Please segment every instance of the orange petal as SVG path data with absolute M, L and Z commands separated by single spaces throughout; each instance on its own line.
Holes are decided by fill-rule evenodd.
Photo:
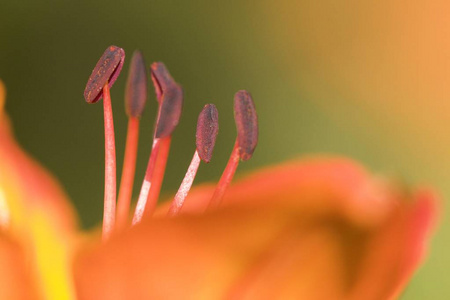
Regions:
M 404 272 L 398 273 L 394 284 L 370 269 L 371 262 L 384 257 L 372 247 L 385 247 L 388 254 L 409 253 L 411 243 L 381 244 L 385 235 L 402 240 L 423 242 L 423 235 L 410 233 L 427 232 L 428 222 L 416 223 L 427 218 L 413 217 L 422 214 L 410 213 L 420 202 L 405 205 L 406 195 L 395 192 L 370 177 L 363 169 L 348 160 L 338 159 L 317 160 L 294 162 L 278 167 L 265 169 L 233 185 L 227 193 L 224 207 L 200 215 L 212 193 L 212 187 L 206 186 L 192 192 L 186 203 L 185 213 L 176 218 L 158 218 L 145 221 L 140 225 L 100 246 L 94 243 L 77 256 L 74 268 L 77 291 L 80 299 L 181 299 L 199 298 L 264 299 L 282 298 L 305 299 L 346 299 L 358 294 L 361 286 L 368 286 L 391 292 L 402 285 L 415 267 L 415 255 L 401 264 Z M 391 224 L 399 212 L 406 217 L 401 230 L 390 230 Z M 384 264 L 383 268 L 388 272 L 399 269 L 399 265 Z M 361 299 L 370 299 L 370 294 L 361 293 Z
M 66 299 L 66 295 L 73 294 L 71 286 L 69 265 L 71 244 L 75 236 L 76 219 L 69 201 L 57 182 L 47 171 L 29 157 L 18 145 L 15 141 L 11 131 L 6 113 L 0 110 L 0 228 L 21 243 L 26 259 L 29 263 L 27 270 L 36 281 L 41 294 L 47 299 Z M 0 83 L 0 97 L 5 95 L 3 85 Z M 5 99 L 0 99 L 0 105 Z
M 3 194 L 7 202 L 8 208 L 10 212 L 10 225 L 12 230 L 27 227 L 27 212 L 35 210 L 40 210 L 50 218 L 56 225 L 61 227 L 65 230 L 73 230 L 76 226 L 76 222 L 72 207 L 66 196 L 54 178 L 44 169 L 37 163 L 28 157 L 16 143 L 9 129 L 7 117 L 4 114 L 0 120 L 0 190 Z
M 1 264 L 0 273 L 0 299 L 38 299 L 37 296 L 36 287 L 27 269 L 26 261 L 26 257 L 20 244 L 0 233 L 0 266 Z
M 361 266 L 361 278 L 354 290 L 353 299 L 396 299 L 400 294 L 424 257 L 426 251 L 426 247 L 437 217 L 436 197 L 433 193 L 424 191 L 416 194 L 411 203 L 403 202 L 391 216 L 389 220 L 381 227 L 377 231 L 371 238 L 367 246 L 370 250 Z M 380 282 L 380 278 L 384 278 L 384 280 Z
M 355 222 L 361 225 L 372 225 L 383 220 L 397 203 L 395 190 L 391 186 L 379 179 L 374 178 L 367 173 L 363 167 L 346 158 L 334 157 L 315 157 L 286 163 L 273 167 L 267 167 L 252 174 L 234 184 L 226 193 L 223 201 L 225 205 L 234 203 L 256 205 L 265 202 L 293 203 L 297 209 L 317 213 L 333 213 L 341 214 Z M 214 190 L 214 186 L 204 185 L 193 190 L 187 197 L 183 211 L 187 213 L 202 213 L 206 208 Z M 165 215 L 165 205 L 158 211 L 158 215 Z
M 263 207 L 256 213 L 248 209 L 234 208 L 194 217 L 190 216 L 146 222 L 117 239 L 114 239 L 108 244 L 87 252 L 75 264 L 75 275 L 80 299 L 179 299 L 187 296 L 193 299 L 216 299 L 226 295 L 230 295 L 253 286 L 253 281 L 268 275 L 267 272 L 275 267 L 281 277 L 292 272 L 294 276 L 304 277 L 304 272 L 296 272 L 299 268 L 276 268 L 280 263 L 284 265 L 289 264 L 289 258 L 299 267 L 305 259 L 296 255 L 286 256 L 292 246 L 300 250 L 298 241 L 305 237 L 304 243 L 315 245 L 316 250 L 333 248 L 330 236 L 314 236 L 303 226 L 305 222 L 301 216 L 276 207 Z M 336 275 L 340 273 L 334 252 L 329 252 L 328 259 L 321 259 L 322 267 L 316 270 Z M 309 290 L 318 286 L 311 282 L 307 282 L 304 289 Z M 336 294 L 331 285 L 327 295 L 331 296 Z M 304 255 L 313 256 L 309 247 Z M 284 290 L 285 286 L 280 286 L 280 292 Z

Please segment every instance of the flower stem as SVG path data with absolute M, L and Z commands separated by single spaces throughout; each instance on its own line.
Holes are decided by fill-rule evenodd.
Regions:
M 103 88 L 104 118 L 105 140 L 105 182 L 104 203 L 103 230 L 102 237 L 105 242 L 110 236 L 114 227 L 115 220 L 116 198 L 116 166 L 115 143 L 114 127 L 113 122 L 113 117 L 110 94 L 108 83 L 107 81 Z
M 119 192 L 118 201 L 116 227 L 119 232 L 126 227 L 128 220 L 133 187 L 134 177 L 135 172 L 137 151 L 139 135 L 139 119 L 136 117 L 130 117 L 128 124 L 127 137 L 122 174 Z

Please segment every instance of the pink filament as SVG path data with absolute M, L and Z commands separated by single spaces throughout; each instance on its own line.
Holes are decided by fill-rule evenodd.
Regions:
M 212 197 L 209 203 L 208 208 L 215 208 L 219 206 L 222 200 L 227 188 L 232 180 L 240 160 L 239 151 L 239 146 L 237 140 L 236 142 L 226 167 L 221 177 Z
M 115 221 L 116 199 L 116 165 L 115 142 L 112 107 L 108 83 L 106 83 L 103 88 L 104 119 L 105 141 L 105 181 L 104 204 L 103 227 L 102 237 L 104 241 L 110 237 L 114 227 Z
M 138 200 L 132 222 L 133 226 L 134 225 L 140 222 L 143 216 L 146 206 L 150 190 L 152 186 L 152 178 L 154 171 L 160 147 L 160 139 L 154 139 L 150 156 L 145 175 L 144 180 L 140 192 Z
M 180 211 L 184 203 L 184 201 L 192 185 L 201 161 L 197 150 L 195 152 L 191 162 L 186 174 L 179 188 L 169 209 L 168 214 L 169 216 L 173 216 L 177 215 Z
M 144 214 L 149 217 L 152 216 L 156 207 L 157 201 L 159 197 L 162 184 L 164 177 L 167 162 L 170 148 L 171 140 L 171 136 L 165 137 L 160 139 L 160 147 L 158 156 L 154 170 L 154 173 L 152 179 L 152 184 L 147 201 Z
M 121 182 L 119 192 L 118 201 L 116 226 L 119 231 L 124 229 L 127 225 L 131 200 L 135 173 L 137 151 L 139 134 L 139 119 L 136 117 L 130 117 L 128 124 L 127 138 Z

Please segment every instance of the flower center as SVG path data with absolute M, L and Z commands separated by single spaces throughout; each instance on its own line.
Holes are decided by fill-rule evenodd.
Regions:
M 131 196 L 134 177 L 139 131 L 139 122 L 147 97 L 147 75 L 144 61 L 141 53 L 136 51 L 133 55 L 128 78 L 125 97 L 126 111 L 129 119 L 124 162 L 116 213 L 116 169 L 113 120 L 109 90 L 121 71 L 125 56 L 123 49 L 110 45 L 99 60 L 90 77 L 84 93 L 87 103 L 93 103 L 104 98 L 105 133 L 105 189 L 103 231 L 103 240 L 107 240 L 115 230 L 121 231 L 128 226 Z M 158 113 L 153 136 L 153 145 L 131 225 L 135 225 L 153 215 L 159 196 L 169 154 L 172 134 L 179 122 L 183 104 L 183 89 L 174 80 L 163 63 L 158 62 L 151 65 L 151 75 L 158 103 Z M 236 92 L 234 99 L 234 112 L 237 130 L 237 137 L 232 153 L 213 195 L 208 204 L 209 209 L 216 208 L 220 205 L 228 186 L 231 182 L 240 160 L 247 160 L 251 158 L 258 141 L 258 126 L 256 110 L 250 93 L 244 90 Z M 196 150 L 186 174 L 169 208 L 168 216 L 175 216 L 179 214 L 194 180 L 201 161 L 210 162 L 218 131 L 218 113 L 214 104 L 206 104 L 198 118 L 196 137 Z

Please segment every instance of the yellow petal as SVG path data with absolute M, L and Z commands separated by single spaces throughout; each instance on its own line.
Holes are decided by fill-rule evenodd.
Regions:
M 75 237 L 76 221 L 71 205 L 66 196 L 54 178 L 42 167 L 28 156 L 18 145 L 15 141 L 10 128 L 8 119 L 5 113 L 0 111 L 0 222 L 2 229 L 15 239 L 21 244 L 27 261 L 29 261 L 28 271 L 35 280 L 40 295 L 46 299 L 69 299 L 73 294 L 69 268 L 71 255 L 70 250 Z M 4 87 L 0 84 L 0 97 L 4 92 Z M 4 102 L 1 97 L 0 102 Z

